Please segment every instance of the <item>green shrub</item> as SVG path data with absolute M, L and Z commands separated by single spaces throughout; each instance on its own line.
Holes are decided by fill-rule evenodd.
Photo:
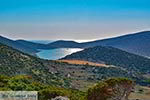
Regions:
M 9 79 L 9 77 L 2 75 L 0 75 L 0 87 L 6 87 L 7 85 L 7 83 Z
M 44 89 L 39 92 L 39 99 L 42 100 L 49 100 L 47 99 L 55 98 L 57 96 L 67 96 L 68 97 L 69 96 L 69 92 L 63 89 L 59 88 L 52 87 L 50 88 Z
M 57 96 L 66 96 L 71 100 L 86 100 L 84 99 L 85 97 L 85 93 L 77 90 L 69 89 L 62 88 L 54 86 L 49 86 L 41 83 L 35 82 L 36 81 L 32 80 L 32 77 L 25 75 L 20 75 L 12 77 L 9 77 L 0 75 L 0 91 L 38 91 L 39 93 L 39 100 L 47 100 L 53 98 Z

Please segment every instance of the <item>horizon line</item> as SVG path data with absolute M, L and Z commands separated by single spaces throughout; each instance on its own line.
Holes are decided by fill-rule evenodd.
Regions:
M 88 39 L 28 39 L 22 38 L 18 38 L 14 39 L 16 38 L 11 38 L 8 36 L 2 35 L 4 34 L 0 35 L 1 36 L 15 41 L 18 40 L 22 40 L 33 41 L 37 41 L 35 40 L 39 41 L 37 40 L 46 41 L 57 41 L 61 40 L 68 41 L 76 41 L 77 42 L 78 41 L 83 41 L 88 42 L 92 41 L 101 40 L 115 38 L 123 36 L 131 35 L 136 34 L 143 32 L 150 32 L 150 28 L 149 30 L 143 30 L 131 32 L 120 34 L 121 35 L 110 36 L 102 38 Z M 79 42 L 79 43 L 80 43 L 81 42 Z

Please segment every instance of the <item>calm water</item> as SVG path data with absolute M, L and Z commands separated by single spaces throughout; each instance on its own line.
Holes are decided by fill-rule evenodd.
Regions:
M 76 48 L 60 48 L 58 49 L 44 50 L 39 50 L 41 51 L 37 53 L 37 57 L 38 56 L 41 58 L 51 60 L 56 60 L 66 56 L 67 55 L 71 54 L 75 52 L 83 50 L 84 49 Z
M 61 48 L 57 49 L 45 50 L 39 50 L 41 51 L 37 53 L 37 56 L 44 59 L 52 60 L 56 60 L 66 56 L 67 55 L 69 55 L 75 52 L 83 50 L 84 49 L 76 48 Z M 32 42 L 46 44 L 51 43 L 57 40 L 31 40 Z M 89 40 L 75 40 L 73 41 L 80 42 L 85 42 Z

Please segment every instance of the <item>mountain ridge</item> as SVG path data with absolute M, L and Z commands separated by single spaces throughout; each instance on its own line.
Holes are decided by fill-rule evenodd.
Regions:
M 18 40 L 14 41 L 12 40 L 9 45 L 7 42 L 5 44 L 13 47 L 17 49 L 25 52 L 25 50 L 22 50 L 23 47 L 29 51 L 28 49 L 31 49 L 34 53 L 38 52 L 38 49 L 48 49 L 65 48 L 88 48 L 96 46 L 109 46 L 117 48 L 128 52 L 143 56 L 148 57 L 150 57 L 150 49 L 149 51 L 150 45 L 150 31 L 144 31 L 136 33 L 135 33 L 119 36 L 111 38 L 104 39 L 98 40 L 87 42 L 80 43 L 73 41 L 60 40 L 52 42 L 53 43 L 43 44 L 39 43 L 35 43 L 25 40 Z M 13 46 L 14 42 L 21 45 L 20 48 L 17 46 Z M 0 39 L 0 43 L 4 43 L 5 41 L 1 39 L 2 37 Z M 28 52 L 29 54 L 31 53 L 29 52 Z M 6 37 L 5 39 L 7 39 Z M 8 40 L 10 40 L 9 38 Z
M 99 46 L 110 46 L 121 49 L 128 52 L 144 56 L 150 56 L 150 52 L 148 48 L 150 47 L 150 31 L 144 31 L 142 32 L 134 33 L 121 36 L 111 38 L 99 40 L 94 41 L 90 42 L 83 43 L 83 46 L 84 44 L 86 48 L 90 47 Z
M 0 43 L 7 45 L 13 48 L 26 53 L 33 55 L 35 55 L 36 51 L 37 52 L 39 51 L 33 48 L 31 48 L 23 44 L 17 42 L 13 40 L 6 38 L 2 36 L 0 36 Z

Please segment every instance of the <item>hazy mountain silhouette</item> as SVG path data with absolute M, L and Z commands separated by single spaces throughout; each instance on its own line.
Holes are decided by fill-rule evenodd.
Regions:
M 26 46 L 31 47 L 29 48 L 40 49 L 51 49 L 49 48 L 48 47 L 46 44 L 36 43 L 30 41 L 24 40 L 17 40 L 15 41 Z
M 33 55 L 37 52 L 39 51 L 34 48 L 30 48 L 30 47 L 15 41 L 4 37 L 0 36 L 0 43 L 7 45 L 15 49 L 22 51 L 22 52 L 27 53 Z
M 48 44 L 44 44 L 36 43 L 24 40 L 18 40 L 14 41 L 3 37 L 1 35 L 0 39 L 0 43 L 3 43 L 10 46 L 22 51 L 30 54 L 33 53 L 38 52 L 38 49 L 47 49 L 64 48 L 87 48 L 97 46 L 109 46 L 121 49 L 125 51 L 139 55 L 146 56 L 146 57 L 150 57 L 150 49 L 149 51 L 150 45 L 150 31 L 145 31 L 137 33 L 126 35 L 125 35 L 117 37 L 105 39 L 99 40 L 94 41 L 90 42 L 79 43 L 74 41 L 67 41 L 61 40 L 53 42 Z
M 133 34 L 126 35 L 113 38 L 106 39 L 94 41 L 92 42 L 81 43 L 83 44 L 85 48 L 97 46 L 101 45 L 102 46 L 110 46 L 124 50 L 128 52 L 130 52 L 136 54 L 145 56 L 149 56 L 150 58 L 150 49 L 149 51 L 150 45 L 150 31 L 143 31 L 145 32 L 141 32 Z

